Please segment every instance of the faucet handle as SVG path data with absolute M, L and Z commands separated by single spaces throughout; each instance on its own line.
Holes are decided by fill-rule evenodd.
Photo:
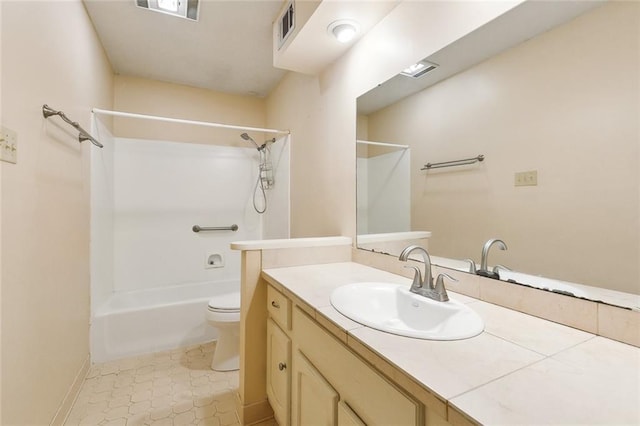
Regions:
M 420 270 L 417 266 L 409 265 L 408 266 L 404 266 L 404 268 L 410 268 L 414 270 L 415 272 L 413 280 L 411 287 L 411 289 L 414 289 L 422 287 L 422 275 Z
M 444 279 L 445 277 L 453 281 L 457 282 L 457 279 L 445 273 L 440 273 L 437 278 L 435 287 L 434 291 L 439 295 L 439 301 L 447 301 L 449 300 L 444 283 Z
M 495 273 L 499 273 L 500 270 L 508 271 L 512 271 L 511 269 L 503 265 L 499 264 L 493 267 L 493 272 Z
M 467 258 L 463 260 L 469 263 L 469 272 L 473 274 L 476 274 L 477 270 L 476 269 L 476 265 L 474 260 L 470 258 Z

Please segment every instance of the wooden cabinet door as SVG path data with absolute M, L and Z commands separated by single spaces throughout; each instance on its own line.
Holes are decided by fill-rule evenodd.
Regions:
M 338 394 L 334 389 L 310 362 L 300 351 L 296 350 L 294 354 L 293 364 L 292 397 L 292 424 L 296 426 L 332 426 L 337 425 L 337 406 L 339 398 Z
M 289 426 L 290 401 L 291 357 L 291 342 L 289 338 L 276 324 L 272 319 L 268 319 L 267 326 L 267 395 L 270 403 L 273 409 L 276 420 L 280 426 Z
M 344 401 L 340 401 L 338 407 L 338 426 L 367 426 L 362 420 Z
M 422 419 L 421 405 L 403 392 L 374 370 L 361 359 L 342 344 L 342 342 L 319 325 L 302 310 L 295 308 L 292 317 L 294 349 L 303 352 L 305 356 L 331 385 L 357 416 L 365 423 L 371 426 L 414 426 L 423 424 Z

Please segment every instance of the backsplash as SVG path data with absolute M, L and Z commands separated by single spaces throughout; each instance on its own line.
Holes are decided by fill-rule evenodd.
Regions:
M 640 312 L 634 310 L 532 288 L 527 286 L 503 282 L 450 269 L 433 266 L 434 275 L 444 271 L 460 281 L 447 283 L 447 288 L 455 292 L 524 313 L 562 324 L 635 346 L 640 348 Z M 405 269 L 406 263 L 390 256 L 363 250 L 353 249 L 352 261 L 404 276 L 408 278 L 412 277 L 412 271 Z

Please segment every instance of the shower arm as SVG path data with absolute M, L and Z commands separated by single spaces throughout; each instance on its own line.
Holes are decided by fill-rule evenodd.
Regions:
M 266 150 L 268 142 L 269 143 L 274 143 L 276 142 L 276 138 L 272 138 L 265 141 L 262 145 L 258 145 L 258 143 L 245 132 L 240 135 L 240 136 L 243 140 L 252 142 L 255 146 L 256 148 L 259 152 L 263 152 Z

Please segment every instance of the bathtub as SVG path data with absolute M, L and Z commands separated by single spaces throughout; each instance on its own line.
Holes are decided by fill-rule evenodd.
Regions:
M 216 331 L 205 322 L 205 314 L 210 297 L 240 290 L 239 279 L 229 281 L 196 283 L 129 292 L 115 293 L 93 313 L 90 329 L 92 362 L 104 362 L 121 358 L 167 350 L 214 340 L 218 337 Z

